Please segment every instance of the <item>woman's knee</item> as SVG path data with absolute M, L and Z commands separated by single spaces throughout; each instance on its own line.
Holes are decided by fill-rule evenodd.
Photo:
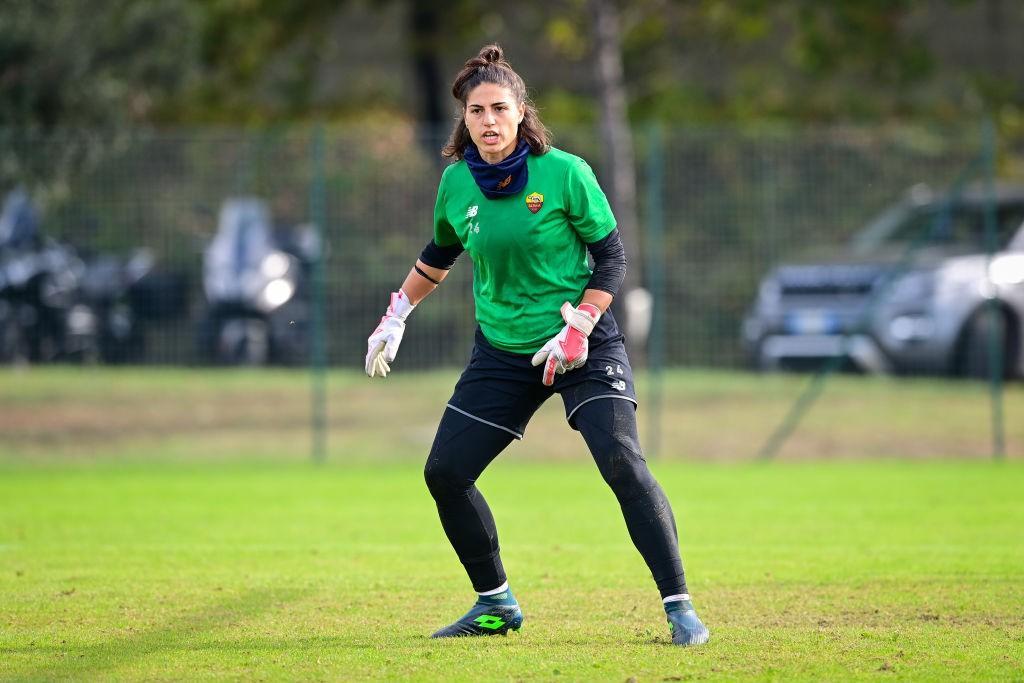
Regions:
M 511 441 L 512 436 L 505 432 L 453 411 L 446 411 L 433 442 L 424 470 L 424 477 L 428 487 L 435 498 L 456 495 L 465 495 L 472 487 L 482 471 Z
M 472 486 L 472 481 L 460 473 L 451 458 L 446 458 L 443 454 L 432 451 L 424 467 L 424 477 L 427 487 L 435 498 L 456 494 L 464 491 Z
M 620 501 L 625 502 L 642 496 L 657 484 L 641 455 L 623 444 L 618 444 L 610 447 L 601 457 L 603 464 L 600 469 L 605 480 Z
M 634 408 L 629 402 L 617 400 L 601 400 L 582 406 L 577 422 L 579 428 L 605 480 L 620 498 L 648 489 L 654 481 L 642 453 L 637 433 Z
M 603 428 L 591 430 L 587 440 L 588 446 L 603 478 L 616 495 L 621 503 L 641 496 L 656 484 L 636 440 Z

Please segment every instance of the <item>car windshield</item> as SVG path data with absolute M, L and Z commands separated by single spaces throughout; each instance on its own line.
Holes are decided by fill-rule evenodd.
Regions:
M 904 248 L 912 244 L 922 247 L 937 247 L 952 251 L 968 253 L 986 251 L 986 231 L 985 208 L 983 204 L 964 203 L 951 205 L 935 204 L 916 206 L 901 204 L 886 211 L 853 239 L 853 247 L 858 253 L 867 254 L 899 248 Z M 996 211 L 997 227 L 996 250 L 1004 250 L 1024 222 L 1024 204 L 1002 204 Z

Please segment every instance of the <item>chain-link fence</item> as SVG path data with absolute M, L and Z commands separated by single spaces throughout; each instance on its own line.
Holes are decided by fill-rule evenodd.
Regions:
M 999 148 L 980 125 L 958 129 L 759 126 L 666 128 L 654 125 L 635 129 L 639 227 L 629 259 L 653 313 L 648 342 L 631 348 L 644 404 L 648 451 L 747 458 L 780 450 L 799 455 L 955 455 L 1020 452 L 1019 386 L 1008 392 L 1004 418 L 999 377 L 1024 370 L 1024 191 L 1009 178 L 993 183 Z M 69 131 L 42 137 L 0 131 L 0 364 L 82 363 L 159 366 L 262 365 L 362 368 L 366 337 L 429 237 L 444 135 L 424 136 L 408 123 L 386 125 L 86 133 Z M 245 443 L 245 453 L 292 449 L 298 435 L 313 434 L 314 452 L 375 453 L 383 448 L 385 388 L 338 372 L 328 396 L 324 372 L 315 372 L 312 403 L 303 379 L 291 373 L 215 375 L 197 389 L 168 369 L 133 377 L 111 374 L 132 391 L 106 395 L 76 373 L 59 373 L 36 381 L 59 383 L 71 409 L 46 415 L 12 397 L 3 431 L 45 451 L 52 433 L 95 421 L 74 400 L 77 385 L 96 415 L 135 403 L 146 409 L 116 434 L 182 433 L 190 453 L 220 452 L 224 443 Z M 415 313 L 399 357 L 405 440 L 426 449 L 436 418 L 439 375 L 406 371 L 445 368 L 442 392 L 466 361 L 473 338 L 472 263 L 464 254 L 442 287 Z M 992 391 L 953 384 L 831 382 L 828 397 L 803 419 L 824 386 L 822 373 L 806 385 L 795 376 L 720 374 L 718 370 L 750 367 L 879 370 L 986 376 Z M 556 129 L 556 146 L 587 158 L 601 180 L 610 176 L 595 129 Z M 570 436 L 532 445 L 532 451 L 556 458 L 577 443 Z M 616 310 L 631 323 L 645 318 L 641 307 Z M 175 408 L 159 388 L 174 385 Z M 703 368 L 683 374 L 657 370 Z M 936 413 L 949 418 L 931 429 Z
M 233 309 L 215 296 L 244 298 L 241 290 L 221 281 L 203 255 L 232 221 L 264 223 L 259 244 L 285 253 L 289 263 L 262 263 L 245 261 L 240 232 L 225 243 L 221 279 L 252 280 L 250 289 L 271 282 L 290 263 L 293 282 L 266 301 L 255 300 L 264 292 L 250 291 L 251 307 L 264 313 L 266 325 L 258 331 L 240 324 L 233 334 L 237 344 L 255 346 L 252 361 L 303 363 L 310 345 L 313 262 L 323 256 L 326 345 L 330 365 L 360 365 L 366 335 L 430 235 L 430 220 L 442 161 L 437 153 L 443 138 L 418 136 L 414 127 L 398 122 L 384 126 L 253 130 L 189 130 L 102 135 L 67 132 L 43 137 L 4 132 L 3 189 L 24 185 L 39 215 L 39 234 L 71 246 L 87 260 L 146 248 L 154 259 L 133 296 L 114 291 L 107 297 L 132 304 L 138 339 L 125 359 L 144 364 L 195 364 L 217 359 L 220 328 Z M 827 127 L 807 128 L 761 126 L 754 128 L 637 129 L 636 136 L 641 253 L 629 255 L 632 265 L 663 295 L 656 308 L 663 317 L 655 328 L 666 365 L 741 366 L 749 360 L 740 333 L 761 279 L 773 265 L 842 244 L 871 219 L 921 183 L 943 191 L 982 151 L 978 128 L 952 130 Z M 471 264 L 465 255 L 428 305 L 418 309 L 400 360 L 404 368 L 462 365 L 472 338 Z M 602 143 L 596 130 L 556 130 L 556 144 L 588 159 L 602 178 Z M 56 341 L 49 353 L 61 355 Z

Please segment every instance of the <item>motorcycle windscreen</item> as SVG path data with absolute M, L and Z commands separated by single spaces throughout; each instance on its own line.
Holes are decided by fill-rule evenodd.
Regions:
M 252 301 L 260 295 L 266 279 L 261 272 L 261 264 L 266 255 L 275 250 L 270 214 L 265 201 L 252 198 L 226 200 L 220 211 L 217 234 L 204 253 L 204 289 L 210 302 L 241 302 Z

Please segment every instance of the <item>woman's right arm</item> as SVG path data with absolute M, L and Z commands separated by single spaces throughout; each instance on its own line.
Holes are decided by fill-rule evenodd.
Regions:
M 449 271 L 445 269 L 435 267 L 428 265 L 418 258 L 414 267 L 410 270 L 401 287 L 410 301 L 414 305 L 419 303 L 437 288 L 447 275 Z
M 447 246 L 439 246 L 435 240 L 431 239 L 425 246 L 416 262 L 403 283 L 402 288 L 412 304 L 416 305 L 432 292 L 441 283 L 464 250 L 463 245 L 457 241 Z
M 369 377 L 386 377 L 395 358 L 404 333 L 405 321 L 416 305 L 428 296 L 443 280 L 463 249 L 461 243 L 439 248 L 432 239 L 422 252 L 397 292 L 392 293 L 390 303 L 380 323 L 368 339 L 368 349 L 364 368 Z
M 368 339 L 368 350 L 365 362 L 366 373 L 371 377 L 379 376 L 384 377 L 390 372 L 390 363 L 394 361 L 404 333 L 405 321 L 416 305 L 424 299 L 439 285 L 464 249 L 447 218 L 443 174 L 434 209 L 434 237 L 426 245 L 398 291 L 392 293 L 390 303 L 380 323 Z M 438 239 L 447 246 L 439 245 Z

